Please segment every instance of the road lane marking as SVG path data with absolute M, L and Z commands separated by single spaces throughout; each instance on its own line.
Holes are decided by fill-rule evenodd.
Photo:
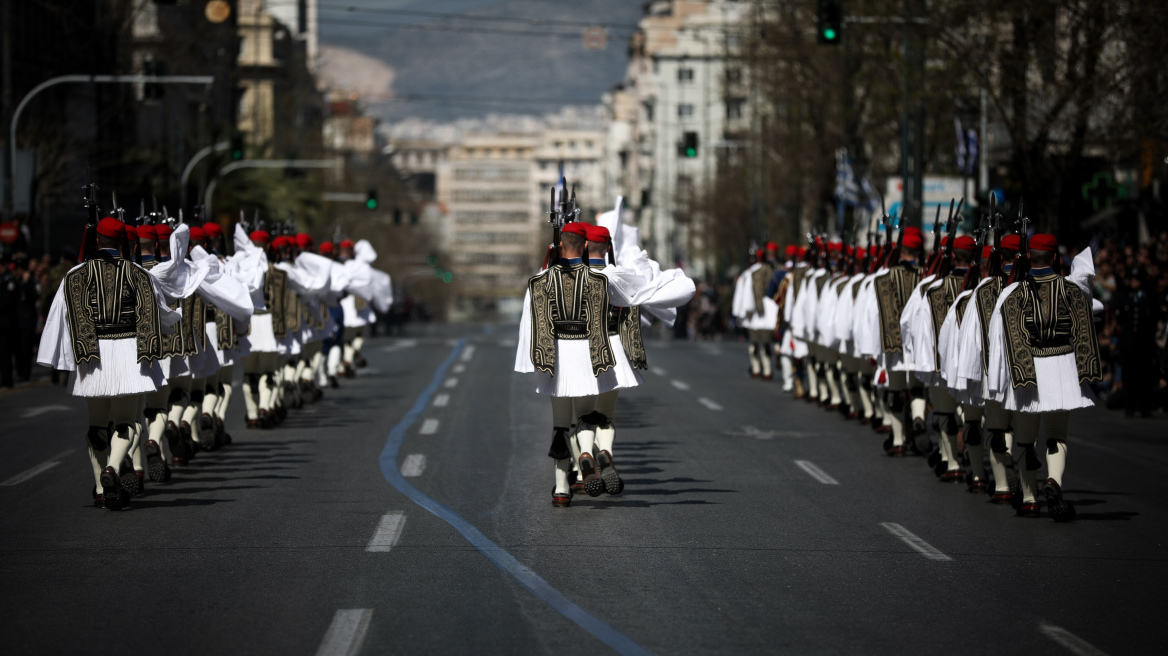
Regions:
M 888 522 L 883 522 L 879 524 L 892 534 L 926 557 L 932 560 L 943 561 L 951 561 L 951 558 L 906 529 L 902 526 L 896 523 Z
M 60 453 L 52 458 L 18 474 L 0 483 L 0 486 L 14 486 L 24 482 L 60 464 L 61 459 L 74 452 L 74 448 Z
M 804 460 L 794 460 L 795 464 L 812 477 L 824 484 L 833 485 L 838 485 L 839 482 L 810 461 Z
M 365 368 L 360 368 L 356 369 L 356 374 L 359 376 L 363 376 L 376 375 L 381 373 L 381 370 L 377 368 L 371 368 L 367 367 Z
M 469 362 L 472 358 L 474 354 L 475 350 L 475 345 L 471 344 L 466 346 L 461 356 L 460 360 L 463 362 Z
M 658 376 L 666 376 L 666 371 L 659 367 L 651 367 L 650 370 L 652 373 Z
M 355 656 L 359 652 L 370 623 L 373 609 L 338 609 L 317 651 L 315 656 Z
M 458 382 L 458 378 L 453 377 L 446 380 L 444 384 L 445 388 L 453 388 L 457 386 Z
M 391 352 L 403 349 L 416 347 L 418 344 L 418 340 L 408 339 L 402 339 L 393 344 L 385 346 L 380 349 L 384 352 Z
M 1077 656 L 1106 656 L 1105 653 L 1077 636 L 1062 628 L 1057 626 L 1046 624 L 1039 624 L 1039 630 L 1046 636 Z
M 27 419 L 36 417 L 50 412 L 63 411 L 68 411 L 72 409 L 68 406 L 57 404 L 50 405 L 38 406 L 25 409 L 21 414 L 21 418 Z
M 786 438 L 801 439 L 811 437 L 811 433 L 795 431 L 763 430 L 753 426 L 746 425 L 734 430 L 723 431 L 723 435 L 736 436 L 752 437 L 759 440 L 769 440 L 777 437 Z
M 409 454 L 404 460 L 401 467 L 401 472 L 404 477 L 418 477 L 423 473 L 426 465 L 426 458 L 424 454 Z
M 711 410 L 716 411 L 720 411 L 724 408 L 719 404 L 705 397 L 698 398 L 699 403 Z
M 503 339 L 498 342 L 499 346 L 504 347 L 514 347 L 518 344 L 516 340 L 507 339 Z
M 418 434 L 427 435 L 435 434 L 438 430 L 439 426 L 439 419 L 430 418 L 425 420 Z
M 398 456 L 408 430 L 423 414 L 446 374 L 447 370 L 458 356 L 465 341 L 462 341 L 439 366 L 429 384 L 420 394 L 412 407 L 391 431 L 379 459 L 379 464 L 384 478 L 398 491 L 415 503 L 449 524 L 456 530 L 495 566 L 554 610 L 601 641 L 620 654 L 630 656 L 648 656 L 652 654 L 626 636 L 571 601 L 545 580 L 490 539 L 472 524 L 453 510 L 421 492 L 402 476 L 397 466 Z
M 683 391 L 688 391 L 691 387 L 686 383 L 676 379 L 671 381 L 671 385 L 676 388 Z
M 448 405 L 450 398 L 450 394 L 439 394 L 434 398 L 433 407 L 445 407 Z
M 458 374 L 464 373 L 466 369 L 465 365 L 460 364 L 453 367 L 452 372 Z
M 400 538 L 406 518 L 402 511 L 392 511 L 381 517 L 377 529 L 367 545 L 366 552 L 389 552 L 396 544 Z

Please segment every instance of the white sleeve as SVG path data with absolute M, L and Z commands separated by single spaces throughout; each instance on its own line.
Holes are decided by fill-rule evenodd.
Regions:
M 514 366 L 514 371 L 521 373 L 531 373 L 536 371 L 531 359 L 531 294 L 529 288 L 524 297 L 522 314 L 519 326 L 519 335 Z
M 987 368 L 987 386 L 990 392 L 994 397 L 999 399 L 1003 397 L 1007 388 L 1011 384 L 1007 360 L 1005 353 L 1005 338 L 1004 323 L 1002 319 L 1000 309 L 1006 298 L 1016 288 L 1017 282 L 1003 289 L 997 300 L 994 311 L 989 324 L 986 348 L 988 349 Z
M 972 297 L 967 305 L 956 340 L 956 351 L 957 355 L 956 370 L 957 378 L 968 381 L 980 381 L 983 376 L 982 341 L 980 313 L 977 307 L 976 297 Z M 951 381 L 951 385 L 956 386 L 961 385 L 960 381 Z
M 37 363 L 54 369 L 71 371 L 75 370 L 76 366 L 73 355 L 70 330 L 67 318 L 67 310 L 64 292 L 64 280 L 58 288 L 46 318 L 37 353 Z
M 1070 275 L 1067 276 L 1067 280 L 1072 282 L 1080 288 L 1089 299 L 1092 297 L 1092 292 L 1095 272 L 1091 250 L 1088 246 L 1072 260 Z

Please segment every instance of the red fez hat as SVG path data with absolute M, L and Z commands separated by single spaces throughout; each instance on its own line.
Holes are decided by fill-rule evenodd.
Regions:
M 252 241 L 257 241 L 265 243 L 269 241 L 271 237 L 269 232 L 262 230 L 254 230 L 249 235 L 249 239 Z
M 850 256 L 854 255 L 855 250 L 853 246 L 847 244 L 844 248 L 844 253 L 845 251 L 846 255 Z
M 96 229 L 100 235 L 110 238 L 120 238 L 125 236 L 125 224 L 117 219 L 112 217 L 105 217 L 98 222 Z
M 914 234 L 919 235 L 923 237 L 923 232 L 919 227 L 913 226 L 908 226 L 903 230 L 903 234 Z
M 863 247 L 857 247 L 854 251 L 854 255 L 858 258 L 866 257 L 867 253 L 867 248 Z
M 828 251 L 835 252 L 843 252 L 843 244 L 840 242 L 828 242 L 827 247 Z
M 956 238 L 954 242 L 954 249 L 959 250 L 972 252 L 976 250 L 976 241 L 971 236 L 963 235 Z
M 804 246 L 800 246 L 798 250 L 798 256 L 801 257 L 805 256 L 808 250 L 808 247 Z
M 1051 234 L 1036 234 L 1028 241 L 1028 247 L 1030 250 L 1045 251 L 1056 251 L 1058 245 L 1057 238 Z
M 155 230 L 158 238 L 164 240 L 169 239 L 169 238 L 173 232 L 173 228 L 168 224 L 163 223 L 155 225 Z
M 325 255 L 333 253 L 335 248 L 333 242 L 330 241 L 322 242 L 322 243 L 319 249 L 320 253 Z
M 138 237 L 137 229 L 133 226 L 127 224 L 124 226 L 125 234 L 126 238 L 130 240 L 136 240 Z
M 760 248 L 755 251 L 755 256 L 756 262 L 764 262 L 766 255 L 766 251 Z
M 611 242 L 611 236 L 609 231 L 605 226 L 586 224 L 586 240 L 592 242 Z
M 207 236 L 205 231 L 203 227 L 197 226 L 192 226 L 189 228 L 190 240 L 196 240 L 201 241 L 205 240 Z
M 589 225 L 581 222 L 572 222 L 565 225 L 561 228 L 561 233 L 577 234 L 587 239 Z
M 773 242 L 768 242 L 766 245 L 766 249 L 769 251 L 777 251 L 778 247 L 777 243 Z
M 981 258 L 988 258 L 992 255 L 993 251 L 993 247 L 988 245 L 983 247 Z
M 796 257 L 799 253 L 799 248 L 795 245 L 788 245 L 785 250 L 786 256 L 790 258 Z
M 343 239 L 339 244 L 339 248 L 354 248 L 354 242 L 349 239 Z
M 300 233 L 296 235 L 296 244 L 302 250 L 310 248 L 314 242 L 313 238 L 308 233 Z
M 942 236 L 940 243 L 941 246 L 947 246 L 949 242 L 949 235 L 944 235 L 946 236 Z
M 290 237 L 285 235 L 279 235 L 273 239 L 272 244 L 273 248 L 281 248 L 292 245 L 296 242 Z
M 915 232 L 907 232 L 901 237 L 900 245 L 902 248 L 913 249 L 920 249 L 923 245 L 923 237 L 919 230 Z
M 223 233 L 223 229 L 219 224 L 212 222 L 207 222 L 202 227 L 204 232 L 208 238 L 213 238 L 220 237 Z
M 1003 237 L 1001 241 L 1001 246 L 1003 249 L 1015 251 L 1020 250 L 1021 241 L 1020 236 L 1016 234 L 1011 234 Z
M 155 225 L 141 225 L 137 227 L 137 235 L 139 239 L 150 239 L 152 240 L 157 239 L 158 235 Z

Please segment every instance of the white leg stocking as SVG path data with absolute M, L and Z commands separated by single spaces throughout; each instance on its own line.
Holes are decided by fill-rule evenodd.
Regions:
M 793 389 L 794 379 L 794 368 L 791 355 L 780 355 L 780 366 L 783 385 L 781 389 L 785 392 L 789 392 Z

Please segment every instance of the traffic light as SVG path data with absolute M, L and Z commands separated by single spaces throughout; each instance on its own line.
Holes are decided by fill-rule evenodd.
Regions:
M 679 145 L 679 155 L 686 158 L 696 158 L 698 154 L 698 133 L 692 132 L 684 132 L 682 141 Z
M 843 21 L 844 13 L 842 0 L 817 0 L 817 43 L 822 44 L 834 45 L 839 43 L 842 37 Z
M 242 134 L 235 134 L 231 137 L 230 144 L 231 159 L 235 161 L 243 160 L 244 156 L 244 140 Z
M 157 60 L 150 59 L 143 62 L 143 74 L 149 76 L 158 76 L 165 75 L 166 69 L 164 62 Z M 144 98 L 154 100 L 161 99 L 164 94 L 164 86 L 160 84 L 148 82 L 144 84 L 143 91 Z
M 375 210 L 378 206 L 378 193 L 376 189 L 368 189 L 366 195 L 366 200 L 365 205 L 368 210 Z

